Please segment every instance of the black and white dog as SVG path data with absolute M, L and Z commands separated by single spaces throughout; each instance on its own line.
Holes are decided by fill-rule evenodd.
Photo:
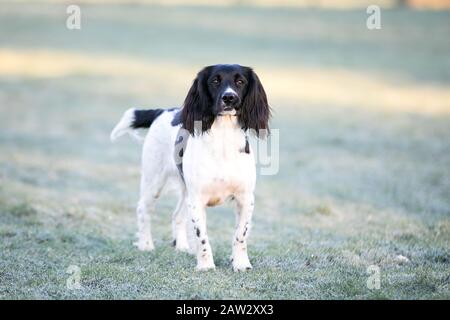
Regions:
M 154 248 L 150 225 L 150 218 L 153 213 L 155 201 L 160 195 L 164 186 L 170 184 L 175 186 L 179 194 L 179 201 L 173 214 L 172 223 L 173 236 L 176 249 L 184 251 L 190 250 L 187 235 L 188 224 L 192 223 L 196 245 L 194 249 L 197 256 L 197 270 L 206 270 L 215 268 L 213 257 L 206 229 L 206 207 L 218 205 L 229 199 L 235 202 L 237 211 L 237 224 L 232 246 L 232 264 L 235 271 L 252 269 L 247 253 L 247 243 L 254 206 L 254 193 L 256 176 L 255 159 L 248 141 L 248 133 L 254 133 L 258 138 L 268 134 L 268 123 L 271 114 L 264 89 L 257 76 L 251 68 L 238 65 L 215 65 L 206 67 L 199 72 L 188 93 L 182 108 L 176 109 L 127 110 L 110 135 L 113 140 L 125 133 L 135 134 L 134 130 L 140 128 L 149 128 L 143 147 L 140 198 L 137 209 L 138 231 L 138 240 L 136 244 L 140 250 L 150 250 Z

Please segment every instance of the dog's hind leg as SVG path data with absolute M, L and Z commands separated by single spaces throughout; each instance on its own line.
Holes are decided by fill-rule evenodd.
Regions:
M 137 215 L 138 233 L 137 231 L 138 241 L 134 244 L 142 251 L 150 251 L 154 249 L 154 246 L 151 231 L 151 217 L 155 210 L 155 203 L 165 183 L 166 179 L 165 175 L 162 175 L 152 180 L 148 179 L 143 173 L 141 180 L 141 193 L 137 208 Z
M 183 191 L 180 196 L 177 206 L 173 213 L 172 218 L 172 225 L 173 243 L 176 249 L 180 251 L 189 251 L 189 247 L 187 235 L 187 209 L 186 205 L 185 192 Z

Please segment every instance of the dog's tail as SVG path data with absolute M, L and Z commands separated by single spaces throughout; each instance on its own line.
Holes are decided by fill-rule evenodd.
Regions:
M 112 131 L 110 135 L 111 141 L 115 141 L 119 137 L 127 133 L 138 140 L 142 141 L 144 139 L 137 133 L 136 129 L 143 128 L 149 128 L 154 121 L 159 115 L 165 111 L 164 109 L 156 109 L 138 110 L 131 108 L 126 111 L 118 123 Z

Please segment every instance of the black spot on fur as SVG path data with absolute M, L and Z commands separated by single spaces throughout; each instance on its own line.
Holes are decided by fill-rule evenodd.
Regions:
M 172 245 L 173 246 L 175 247 L 176 245 L 176 240 L 177 239 L 173 240 Z
M 204 239 L 200 242 L 204 245 L 206 242 L 206 240 Z
M 196 233 L 197 237 L 200 237 L 200 229 L 198 228 L 196 228 Z
M 180 128 L 177 135 L 175 142 L 174 155 L 174 159 L 178 169 L 180 175 L 184 183 L 183 166 L 183 161 L 184 151 L 187 145 L 187 142 L 189 137 L 189 133 L 185 131 Z
M 135 110 L 134 113 L 135 118 L 131 125 L 131 127 L 135 129 L 140 128 L 149 128 L 154 121 L 159 116 L 165 111 L 167 110 L 164 109 L 150 109 L 146 110 Z
M 175 144 L 178 144 L 182 142 L 183 140 L 183 136 L 179 135 L 181 136 L 178 136 L 176 142 L 175 140 Z

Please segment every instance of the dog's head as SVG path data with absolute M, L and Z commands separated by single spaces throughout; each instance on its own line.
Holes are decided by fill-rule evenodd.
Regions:
M 236 116 L 243 130 L 253 129 L 259 137 L 264 133 L 260 130 L 268 130 L 268 124 L 270 116 L 270 109 L 264 89 L 258 77 L 251 68 L 238 65 L 216 65 L 206 67 L 199 72 L 190 89 L 184 103 L 181 117 L 183 128 L 194 134 L 195 121 L 202 121 L 201 132 L 209 131 L 216 117 L 227 115 Z

